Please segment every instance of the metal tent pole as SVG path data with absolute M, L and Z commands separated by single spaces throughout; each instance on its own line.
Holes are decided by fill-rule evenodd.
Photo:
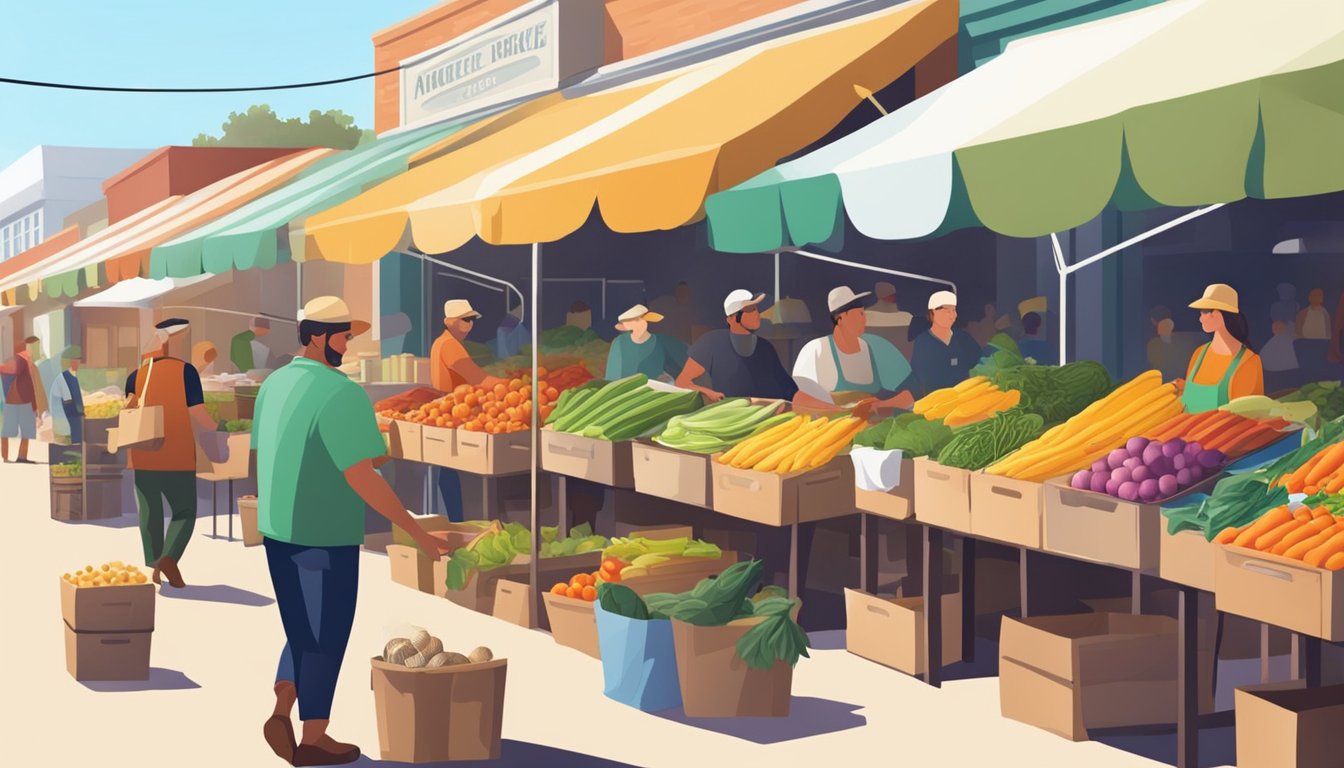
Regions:
M 786 249 L 776 253 L 777 262 L 778 266 L 778 253 L 783 252 L 790 252 L 806 258 L 861 270 L 949 286 L 955 294 L 957 288 L 956 284 L 950 280 L 919 274 L 858 263 L 835 257 L 818 254 L 799 249 Z M 776 288 L 777 294 L 779 289 L 777 283 Z
M 539 358 L 539 300 L 541 243 L 534 243 L 532 247 L 531 264 L 531 364 L 530 484 L 530 525 L 532 544 L 532 556 L 529 563 L 529 580 L 532 590 L 532 598 L 529 602 L 530 626 L 539 626 L 539 606 L 542 598 L 539 577 L 541 538 L 538 504 L 538 449 L 540 440 L 539 425 L 539 384 L 538 380 Z

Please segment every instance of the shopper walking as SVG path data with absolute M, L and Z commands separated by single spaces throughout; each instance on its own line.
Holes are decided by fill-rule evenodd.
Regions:
M 298 318 L 302 354 L 266 380 L 259 393 L 252 436 L 258 467 L 258 523 L 286 639 L 274 684 L 275 708 L 263 727 L 264 738 L 276 754 L 296 766 L 341 764 L 358 760 L 360 749 L 336 741 L 327 734 L 333 697 L 354 618 L 366 504 L 411 535 L 419 547 L 435 560 L 448 551 L 445 543 L 423 531 L 375 469 L 388 459 L 372 406 L 361 387 L 337 370 L 352 338 L 369 330 L 369 323 L 353 319 L 345 302 L 333 296 L 310 300 Z M 302 739 L 296 739 L 290 715 L 296 701 L 302 723 Z
M 650 380 L 663 378 L 670 380 L 679 374 L 684 367 L 688 354 L 686 345 L 674 337 L 660 333 L 652 333 L 649 328 L 650 324 L 660 322 L 665 318 L 659 313 L 651 311 L 642 304 L 637 304 L 621 314 L 615 327 L 621 334 L 611 343 L 605 374 L 606 380 L 614 380 L 643 372 Z
M 1188 305 L 1200 311 L 1201 328 L 1214 336 L 1211 341 L 1199 347 L 1191 358 L 1186 379 L 1176 381 L 1182 393 L 1182 402 L 1189 413 L 1200 413 L 1216 409 L 1239 397 L 1264 394 L 1264 375 L 1261 359 L 1249 346 L 1249 324 L 1240 311 L 1237 291 L 1225 284 L 1208 285 L 1201 298 Z
M 794 364 L 793 378 L 799 389 L 792 400 L 796 410 L 827 414 L 853 408 L 856 415 L 865 416 L 873 408 L 910 409 L 915 399 L 906 387 L 911 373 L 910 364 L 895 346 L 879 336 L 866 332 L 868 293 L 855 293 L 845 285 L 829 291 L 826 305 L 834 326 L 831 335 L 809 341 L 803 348 Z
M 38 369 L 33 361 L 33 350 L 40 341 L 37 337 L 29 336 L 24 341 L 24 347 L 18 351 L 14 357 L 0 366 L 0 379 L 3 383 L 4 397 L 3 422 L 0 426 L 0 457 L 5 462 L 9 462 L 9 442 L 11 438 L 19 438 L 17 463 L 33 464 L 28 458 L 29 442 L 36 439 L 37 416 L 47 411 L 47 398 Z
M 913 367 L 919 395 L 925 395 L 935 390 L 956 385 L 968 377 L 971 368 L 976 365 L 981 355 L 981 348 L 967 332 L 953 327 L 957 319 L 957 295 L 950 291 L 939 291 L 932 294 L 928 302 L 928 318 L 931 328 L 915 339 Z
M 708 401 L 713 402 L 729 397 L 755 397 L 792 399 L 798 388 L 784 367 L 774 347 L 767 341 L 762 341 L 757 334 L 761 327 L 760 305 L 765 294 L 754 294 L 744 289 L 736 289 L 727 296 L 723 306 L 728 327 L 708 332 L 691 347 L 686 364 L 677 378 L 676 386 L 701 392 Z M 708 375 L 710 386 L 697 384 L 696 380 Z
M 127 465 L 133 470 L 145 564 L 153 568 L 153 582 L 161 585 L 163 575 L 174 588 L 186 587 L 178 565 L 191 538 L 197 514 L 196 473 L 197 432 L 213 432 L 217 426 L 205 407 L 202 385 L 196 368 L 185 361 L 188 320 L 173 318 L 156 324 L 154 345 L 139 368 L 128 376 L 125 389 L 131 406 L 157 406 L 163 409 L 163 438 L 152 443 L 130 446 Z M 165 536 L 163 503 L 166 498 L 172 519 Z
M 84 407 L 81 390 L 77 376 L 82 350 L 77 346 L 67 347 L 61 355 L 61 360 L 64 369 L 53 384 L 50 399 L 54 433 L 67 437 L 72 445 L 80 445 L 83 441 Z

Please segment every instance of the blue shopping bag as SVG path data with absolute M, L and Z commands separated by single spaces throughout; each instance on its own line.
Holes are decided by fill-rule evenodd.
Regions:
M 599 603 L 594 603 L 604 678 L 604 694 L 614 700 L 646 712 L 653 712 L 680 707 L 682 703 L 671 620 L 637 620 L 604 611 Z

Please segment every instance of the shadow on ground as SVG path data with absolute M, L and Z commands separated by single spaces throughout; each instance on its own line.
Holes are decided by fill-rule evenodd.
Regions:
M 180 671 L 162 668 L 152 667 L 147 681 L 84 681 L 80 684 L 93 691 L 103 693 L 133 692 L 199 689 L 200 685 Z
M 221 603 L 257 607 L 269 606 L 275 602 L 273 598 L 229 585 L 218 584 L 214 585 L 188 585 L 182 589 L 173 588 L 165 583 L 160 589 L 159 594 L 163 598 Z
M 1115 729 L 1104 733 L 1089 734 L 1092 739 L 1117 749 L 1171 765 L 1176 765 L 1177 744 L 1174 731 L 1159 733 L 1126 733 Z M 1204 727 L 1199 732 L 1199 768 L 1209 768 L 1236 764 L 1236 745 L 1235 728 L 1230 725 L 1216 728 Z
M 991 640 L 981 637 L 976 637 L 975 656 L 973 662 L 957 662 L 945 667 L 943 674 L 943 681 L 964 680 L 998 676 L 998 644 Z M 846 638 L 844 630 L 827 630 L 809 633 L 809 649 L 816 651 L 846 651 Z
M 860 706 L 812 697 L 792 697 L 789 716 L 778 718 L 694 718 L 686 716 L 680 709 L 654 713 L 664 719 L 764 745 L 797 740 L 861 727 L 867 724 L 866 717 L 856 713 Z
M 509 768 L 633 768 L 627 764 L 530 743 L 505 739 L 502 743 L 500 759 L 495 761 L 459 761 L 439 763 L 418 763 L 423 766 L 450 766 L 454 768 L 471 768 L 475 766 L 494 768 L 505 766 Z M 389 768 L 407 765 L 404 763 L 376 760 L 366 754 L 350 765 L 357 767 L 372 767 L 385 766 Z M 371 749 L 377 752 L 377 746 L 372 744 Z
M 133 528 L 138 526 L 138 515 L 130 514 L 132 515 L 121 515 L 114 517 L 83 521 L 63 521 L 68 524 L 83 525 L 92 525 L 106 528 L 117 529 Z

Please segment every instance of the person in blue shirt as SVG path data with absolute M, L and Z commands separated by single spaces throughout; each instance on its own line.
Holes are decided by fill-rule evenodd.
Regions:
M 1040 334 L 1042 322 L 1040 315 L 1034 312 L 1029 312 L 1022 316 L 1022 323 L 1024 335 L 1018 344 L 1020 353 L 1023 357 L 1030 358 L 1040 365 L 1056 365 L 1056 351 Z
M 687 346 L 674 337 L 650 332 L 649 325 L 663 320 L 663 315 L 651 311 L 642 304 L 637 304 L 621 314 L 615 327 L 621 334 L 611 344 L 605 375 L 606 380 L 613 380 L 641 373 L 652 379 L 666 378 L 669 382 L 682 371 L 687 359 Z
M 880 336 L 866 332 L 868 292 L 856 294 L 846 286 L 834 288 L 828 295 L 828 308 L 833 324 L 833 332 L 828 336 L 813 340 L 803 347 L 793 368 L 793 378 L 799 390 L 792 399 L 796 410 L 818 413 L 833 413 L 858 405 L 854 412 L 861 415 L 872 407 L 910 409 L 915 401 L 908 387 L 912 368 L 903 354 L 890 342 Z
M 797 390 L 797 386 L 783 365 L 778 354 L 769 341 L 761 340 L 758 335 L 762 322 L 760 306 L 765 294 L 754 294 L 744 289 L 736 289 L 725 298 L 724 307 L 727 328 L 710 331 L 696 341 L 689 351 L 687 362 L 676 381 L 677 386 L 698 391 L 710 402 L 716 402 L 726 397 L 749 397 L 791 399 Z M 710 384 L 706 386 L 695 383 L 703 376 L 708 376 Z
M 920 397 L 941 388 L 954 386 L 969 377 L 971 368 L 977 364 L 982 354 L 982 349 L 967 332 L 953 327 L 957 319 L 957 295 L 949 291 L 938 291 L 931 296 L 928 303 L 928 317 L 931 327 L 914 340 L 913 367 Z

